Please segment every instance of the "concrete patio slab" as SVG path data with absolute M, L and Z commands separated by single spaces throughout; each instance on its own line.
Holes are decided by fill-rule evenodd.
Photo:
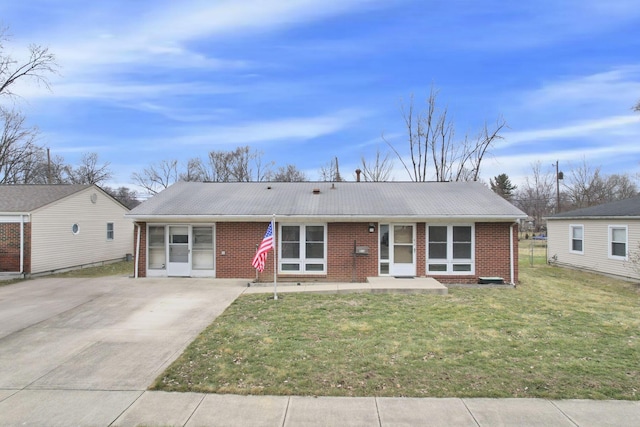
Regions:
M 356 426 L 374 426 L 379 425 L 378 413 L 375 400 L 374 398 L 362 398 L 354 397 L 350 398 L 330 397 L 291 397 L 288 411 L 284 426 L 298 427 L 299 426 L 339 426 L 343 427 Z
M 0 423 L 3 427 L 20 426 L 46 426 L 50 427 L 63 426 L 108 426 L 143 392 L 137 391 L 122 391 L 118 392 L 98 391 L 64 390 L 23 390 L 0 402 Z
M 425 425 L 436 427 L 449 427 L 453 426 L 460 427 L 464 426 L 477 427 L 477 423 L 460 398 L 377 398 L 377 403 L 381 425 L 387 427 L 405 427 Z
M 551 402 L 556 406 L 575 423 L 582 427 L 599 427 L 640 426 L 640 401 L 614 401 L 568 400 L 552 401 Z
M 325 294 L 346 293 L 400 293 L 409 294 L 426 293 L 443 295 L 448 293 L 448 288 L 432 278 L 421 277 L 409 278 L 381 277 L 369 277 L 366 282 L 352 282 L 320 283 L 312 282 L 288 283 L 278 284 L 277 293 L 292 293 L 309 292 Z M 247 287 L 243 294 L 273 293 L 274 289 L 273 284 L 265 283 L 257 283 Z
M 568 418 L 563 415 L 561 411 L 548 400 L 540 399 L 523 399 L 519 398 L 503 399 L 473 398 L 471 399 L 463 399 L 465 404 L 480 426 L 503 427 L 512 426 L 516 427 L 523 426 L 533 427 L 564 426 L 576 427 Z
M 286 415 L 289 398 L 285 396 L 250 396 L 228 395 L 207 395 L 188 422 L 185 427 L 212 426 L 222 427 L 226 426 L 233 427 L 239 426 L 266 427 L 282 426 Z
M 178 393 L 168 392 L 146 391 L 111 425 L 115 427 L 144 426 L 184 426 L 205 397 L 205 394 L 197 393 Z

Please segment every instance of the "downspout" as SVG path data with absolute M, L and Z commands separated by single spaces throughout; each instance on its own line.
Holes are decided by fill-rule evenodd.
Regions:
M 140 224 L 136 223 L 137 228 L 136 247 L 135 261 L 134 276 L 137 280 L 139 273 L 139 262 L 140 246 L 140 242 L 141 236 L 140 238 L 141 229 Z
M 513 227 L 518 223 L 516 222 L 510 226 L 510 277 L 511 285 L 515 287 L 516 285 L 514 279 L 515 272 L 514 271 L 514 255 L 513 234 Z
M 24 216 L 22 213 L 20 216 L 20 264 L 19 273 L 24 276 L 24 222 Z

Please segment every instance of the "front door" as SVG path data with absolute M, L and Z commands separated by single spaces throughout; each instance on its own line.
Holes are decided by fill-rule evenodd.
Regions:
M 177 226 L 169 226 L 169 254 L 167 266 L 167 276 L 179 276 L 186 277 L 190 276 L 191 270 L 191 254 L 189 236 L 189 226 L 185 225 L 181 225 Z
M 412 277 L 416 275 L 415 246 L 415 225 L 411 224 L 391 224 L 390 242 L 392 243 L 392 250 L 390 268 L 390 275 L 395 276 L 410 276 Z

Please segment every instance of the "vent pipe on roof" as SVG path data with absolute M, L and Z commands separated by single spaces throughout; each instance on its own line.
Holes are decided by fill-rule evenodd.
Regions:
M 359 182 L 361 181 L 360 176 L 362 171 L 359 168 L 355 170 L 356 176 L 356 181 Z

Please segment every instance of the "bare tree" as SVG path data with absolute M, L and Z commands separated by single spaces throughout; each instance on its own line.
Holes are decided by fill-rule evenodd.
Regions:
M 621 200 L 637 196 L 639 194 L 638 187 L 633 181 L 629 174 L 625 173 L 626 174 L 613 174 L 608 176 L 607 180 L 610 188 L 612 188 L 612 200 Z
M 383 181 L 388 181 L 393 167 L 393 163 L 388 152 L 383 155 L 377 147 L 374 160 L 370 161 L 367 161 L 364 156 L 361 158 L 362 174 L 364 181 L 378 182 Z
M 600 166 L 596 167 L 591 166 L 583 159 L 582 164 L 570 170 L 568 182 L 564 185 L 567 196 L 573 208 L 579 208 L 588 207 L 613 201 L 632 197 L 638 194 L 638 189 L 631 179 L 628 174 L 624 174 L 602 175 Z
M 33 174 L 31 168 L 40 163 L 44 149 L 36 144 L 38 129 L 25 125 L 25 117 L 19 112 L 0 106 L 0 121 L 2 136 L 0 142 L 0 183 L 23 183 L 30 182 Z M 56 72 L 57 66 L 54 56 L 44 47 L 37 45 L 29 45 L 29 57 L 24 61 L 18 61 L 5 51 L 5 44 L 8 40 L 6 28 L 0 28 L 0 98 L 16 96 L 12 89 L 16 82 L 20 80 L 34 80 L 39 84 L 49 87 L 47 74 Z
M 115 189 L 108 187 L 102 187 L 103 190 L 129 209 L 133 209 L 133 208 L 142 202 L 137 198 L 137 193 L 127 187 L 122 186 Z
M 100 184 L 106 181 L 112 177 L 112 173 L 108 168 L 110 163 L 108 162 L 101 165 L 98 164 L 98 153 L 86 153 L 83 154 L 79 165 L 74 168 L 69 165 L 67 173 L 69 182 L 75 184 Z
M 232 151 L 216 150 L 209 152 L 206 161 L 199 158 L 190 159 L 187 164 L 187 171 L 180 174 L 180 179 L 187 181 L 230 182 L 238 182 L 261 181 L 266 179 L 271 172 L 270 167 L 274 162 L 263 164 L 262 157 L 263 153 L 252 149 L 248 146 L 239 147 Z
M 277 182 L 301 182 L 308 181 L 308 179 L 304 172 L 297 169 L 295 165 L 287 164 L 289 165 L 279 167 L 275 172 L 268 174 L 267 179 L 268 181 Z
M 517 193 L 514 202 L 517 206 L 533 218 L 537 229 L 543 224 L 543 217 L 553 213 L 555 197 L 555 176 L 551 171 L 545 172 L 542 171 L 541 162 L 532 163 L 532 177 L 526 176 L 524 185 L 521 185 Z
M 0 96 L 8 96 L 10 97 L 15 95 L 12 91 L 12 86 L 19 80 L 30 79 L 49 88 L 49 82 L 45 75 L 52 73 L 56 73 L 58 67 L 53 54 L 49 52 L 48 48 L 38 45 L 33 44 L 29 46 L 29 57 L 23 63 L 16 60 L 10 55 L 5 53 L 4 45 L 8 39 L 6 27 L 0 30 Z
M 398 150 L 383 136 L 383 140 L 389 145 L 400 161 L 412 181 L 426 181 L 432 176 L 438 181 L 478 181 L 482 161 L 495 141 L 502 138 L 499 133 L 506 127 L 506 122 L 501 118 L 497 119 L 495 125 L 490 128 L 486 123 L 481 131 L 473 138 L 466 136 L 461 140 L 456 140 L 454 123 L 448 118 L 448 108 L 438 109 L 437 104 L 438 91 L 432 87 L 426 102 L 426 110 L 419 110 L 414 107 L 414 98 L 412 94 L 408 106 L 402 105 L 401 110 L 407 132 L 410 159 L 411 165 L 407 164 Z M 428 164 L 433 166 L 433 174 L 429 173 Z
M 336 182 L 340 182 L 344 181 L 340 173 L 339 168 L 339 163 L 337 155 L 330 162 L 325 165 L 321 166 L 319 171 L 320 179 L 323 181 Z
M 2 133 L 0 136 L 0 184 L 10 184 L 23 183 L 28 182 L 29 168 L 35 161 L 42 148 L 36 145 L 37 129 L 33 127 L 27 127 L 25 124 L 25 118 L 21 113 L 14 111 L 10 111 L 0 108 L 0 123 L 2 126 Z
M 58 155 L 51 157 L 48 150 L 40 147 L 30 158 L 25 161 L 24 170 L 24 178 L 23 182 L 27 184 L 64 184 L 69 182 L 68 177 L 68 173 L 70 166 L 66 164 L 64 158 Z
M 174 183 L 178 181 L 178 160 L 162 160 L 157 164 L 153 164 L 146 168 L 140 173 L 134 172 L 131 177 L 134 182 L 152 195 L 154 195 L 167 188 Z

